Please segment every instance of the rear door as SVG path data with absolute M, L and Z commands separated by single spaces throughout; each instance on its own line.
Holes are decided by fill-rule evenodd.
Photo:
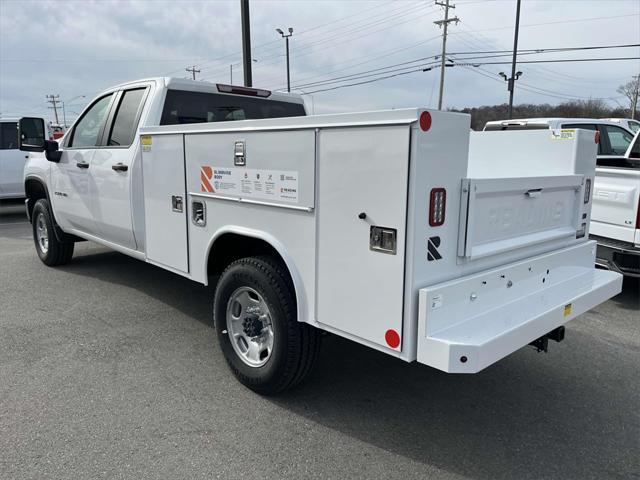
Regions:
M 28 156 L 25 152 L 18 150 L 17 122 L 2 122 L 0 125 L 0 195 L 4 197 L 17 197 L 24 196 L 24 180 L 23 176 L 25 162 Z
M 133 229 L 131 191 L 132 187 L 131 176 L 133 163 L 140 154 L 137 130 L 149 89 L 148 85 L 118 92 L 103 137 L 100 148 L 96 150 L 91 167 L 93 207 L 92 209 L 98 235 L 102 239 L 130 249 L 137 249 Z

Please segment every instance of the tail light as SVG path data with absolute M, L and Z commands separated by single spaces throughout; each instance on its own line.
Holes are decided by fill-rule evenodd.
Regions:
M 433 188 L 430 193 L 429 220 L 429 226 L 434 227 L 439 226 L 443 224 L 445 220 L 446 198 L 446 190 L 443 188 Z
M 587 178 L 585 182 L 584 197 L 584 204 L 586 204 L 589 202 L 591 193 L 591 188 L 592 182 L 590 178 Z

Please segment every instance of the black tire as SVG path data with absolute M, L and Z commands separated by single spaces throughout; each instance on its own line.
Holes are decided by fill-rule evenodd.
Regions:
M 72 259 L 74 248 L 74 242 L 60 242 L 57 238 L 54 229 L 53 219 L 48 200 L 44 199 L 40 199 L 35 203 L 32 213 L 32 228 L 34 241 L 37 253 L 42 262 L 49 266 L 56 266 L 68 263 Z M 47 244 L 46 249 L 39 237 L 39 233 L 43 227 L 46 231 L 47 239 Z
M 275 394 L 291 388 L 303 381 L 311 371 L 318 357 L 320 342 L 319 331 L 309 325 L 297 321 L 296 303 L 293 286 L 285 267 L 273 258 L 264 256 L 242 258 L 230 264 L 221 275 L 216 288 L 214 298 L 214 323 L 220 347 L 230 368 L 240 382 L 257 393 L 268 395 Z M 244 286 L 253 289 L 261 295 L 269 309 L 273 334 L 273 346 L 270 355 L 263 366 L 251 366 L 244 361 L 232 346 L 227 320 L 227 308 L 232 294 Z

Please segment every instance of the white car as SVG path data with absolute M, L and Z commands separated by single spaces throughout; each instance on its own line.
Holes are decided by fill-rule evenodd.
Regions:
M 25 198 L 24 181 L 24 167 L 29 155 L 18 149 L 18 136 L 17 125 L 18 119 L 10 119 L 0 119 L 0 199 Z
M 640 132 L 640 121 L 632 119 L 624 118 L 605 118 L 604 120 L 612 122 L 622 126 L 634 133 Z

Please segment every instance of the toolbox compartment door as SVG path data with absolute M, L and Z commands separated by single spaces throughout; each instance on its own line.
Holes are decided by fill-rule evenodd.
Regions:
M 458 246 L 458 256 L 466 260 L 473 260 L 565 238 L 569 240 L 586 233 L 586 221 L 581 220 L 581 208 L 583 201 L 581 194 L 584 177 L 580 175 L 512 178 L 463 179 Z
M 189 273 L 187 233 L 187 205 L 185 181 L 185 162 L 182 134 L 142 136 L 142 163 L 144 198 L 146 258 L 148 262 L 182 273 Z

